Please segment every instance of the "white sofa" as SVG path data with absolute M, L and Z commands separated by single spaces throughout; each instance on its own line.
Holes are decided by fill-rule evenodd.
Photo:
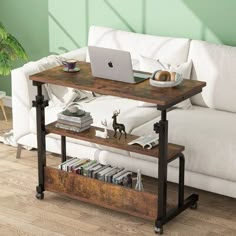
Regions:
M 92 26 L 90 29 L 88 45 L 92 45 L 130 51 L 135 69 L 140 69 L 139 58 L 140 54 L 146 57 L 158 59 L 163 62 L 176 65 L 192 60 L 193 64 L 191 79 L 196 80 L 206 81 L 207 85 L 201 94 L 191 98 L 192 108 L 188 109 L 174 109 L 168 113 L 169 127 L 169 141 L 178 144 L 185 146 L 186 168 L 186 185 L 205 190 L 229 196 L 236 197 L 236 160 L 235 156 L 236 148 L 236 48 L 222 45 L 217 45 L 201 41 L 179 38 L 164 37 L 145 35 L 122 31 L 109 28 Z M 51 56 L 35 62 L 30 62 L 22 67 L 12 71 L 13 126 L 14 136 L 18 144 L 33 147 L 37 147 L 36 139 L 35 110 L 32 106 L 32 100 L 34 100 L 35 90 L 28 78 L 30 75 L 59 64 L 55 57 Z M 83 107 L 91 113 L 94 119 L 94 124 L 99 125 L 102 119 L 111 120 L 113 110 L 122 109 L 117 121 L 125 123 L 128 131 L 133 134 L 142 135 L 153 133 L 153 124 L 159 120 L 160 113 L 153 107 L 141 106 L 139 102 L 122 98 L 107 96 L 99 96 L 94 99 L 81 101 Z M 157 159 L 120 150 L 105 147 L 73 139 L 68 139 L 67 146 L 67 156 L 79 156 L 83 158 L 94 158 L 103 163 L 108 163 L 118 166 L 124 166 L 133 171 L 140 168 L 143 174 L 156 177 L 158 173 Z M 53 101 L 52 95 L 50 95 L 50 105 L 46 109 L 46 123 L 56 120 L 56 114 L 62 110 L 65 105 L 58 94 L 58 102 Z M 46 149 L 51 152 L 60 153 L 60 137 L 55 135 L 47 135 Z M 65 54 L 60 56 L 85 61 L 89 61 L 86 47 Z M 177 162 L 172 162 L 168 169 L 168 181 L 178 182 L 178 175 Z M 58 88 L 62 94 L 66 96 L 65 92 L 70 92 L 64 88 Z M 49 94 L 44 92 L 47 99 Z M 58 89 L 54 87 L 54 93 Z

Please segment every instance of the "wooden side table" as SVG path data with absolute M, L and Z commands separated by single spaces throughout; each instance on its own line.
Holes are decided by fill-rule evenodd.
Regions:
M 5 120 L 7 121 L 7 118 L 4 106 L 3 100 L 2 99 L 6 96 L 6 92 L 2 91 L 0 91 L 0 106 L 2 110 Z
M 155 233 L 163 234 L 163 226 L 188 208 L 197 209 L 198 194 L 194 193 L 185 198 L 184 186 L 185 158 L 183 154 L 184 147 L 176 144 L 172 144 L 168 142 L 168 129 L 167 110 L 178 103 L 187 99 L 201 92 L 206 83 L 201 81 L 185 80 L 177 88 L 159 88 L 151 86 L 147 80 L 137 84 L 131 84 L 93 77 L 89 63 L 79 62 L 80 73 L 69 73 L 63 72 L 63 67 L 59 66 L 30 76 L 30 79 L 37 88 L 37 94 L 33 105 L 36 109 L 38 152 L 38 184 L 36 198 L 43 199 L 45 190 L 53 192 L 63 193 L 79 200 L 147 219 L 155 220 Z M 54 123 L 45 126 L 45 109 L 48 105 L 48 101 L 43 98 L 42 87 L 45 83 L 86 90 L 103 94 L 132 99 L 156 104 L 161 113 L 160 121 L 154 124 L 154 131 L 159 134 L 159 145 L 151 150 L 145 149 L 139 146 L 128 145 L 128 142 L 137 138 L 130 134 L 124 139 L 119 140 L 115 138 L 110 138 L 106 140 L 95 136 L 95 130 L 99 128 L 91 126 L 88 130 L 79 133 L 62 129 L 56 128 Z M 62 162 L 66 161 L 66 137 L 78 139 L 85 141 L 132 152 L 152 156 L 158 158 L 158 165 L 157 169 L 158 173 L 158 194 L 146 191 L 142 192 L 90 178 L 67 172 L 47 166 L 46 159 L 46 135 L 50 133 L 61 135 L 61 152 Z M 169 163 L 175 159 L 179 159 L 179 178 L 177 202 L 173 207 L 167 200 L 167 168 Z M 112 131 L 108 131 L 110 137 L 114 137 Z

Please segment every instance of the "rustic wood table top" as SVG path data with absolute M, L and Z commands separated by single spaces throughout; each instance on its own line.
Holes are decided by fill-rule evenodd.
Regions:
M 94 77 L 92 75 L 90 63 L 82 62 L 78 62 L 76 66 L 79 66 L 80 70 L 79 72 L 63 72 L 63 66 L 59 66 L 30 76 L 30 80 L 31 80 L 43 83 L 48 83 L 62 86 L 71 87 L 77 89 L 81 89 L 91 91 L 99 93 L 106 95 L 110 95 L 142 101 L 157 104 L 157 108 L 161 110 L 167 109 L 176 104 L 201 92 L 203 87 L 207 85 L 205 82 L 190 80 L 184 80 L 179 86 L 172 88 L 162 88 L 154 87 L 149 84 L 149 80 L 146 80 L 137 84 L 132 84 L 110 80 Z

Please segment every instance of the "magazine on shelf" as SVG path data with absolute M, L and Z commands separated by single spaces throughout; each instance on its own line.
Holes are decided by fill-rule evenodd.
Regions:
M 128 143 L 128 145 L 132 145 L 137 144 L 144 148 L 150 149 L 158 145 L 159 143 L 159 137 L 151 135 L 147 135 L 149 136 L 142 136 Z

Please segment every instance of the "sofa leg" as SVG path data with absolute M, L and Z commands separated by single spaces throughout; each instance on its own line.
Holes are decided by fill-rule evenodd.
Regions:
M 20 159 L 21 157 L 22 145 L 20 144 L 18 144 L 17 149 L 16 155 L 16 159 Z

